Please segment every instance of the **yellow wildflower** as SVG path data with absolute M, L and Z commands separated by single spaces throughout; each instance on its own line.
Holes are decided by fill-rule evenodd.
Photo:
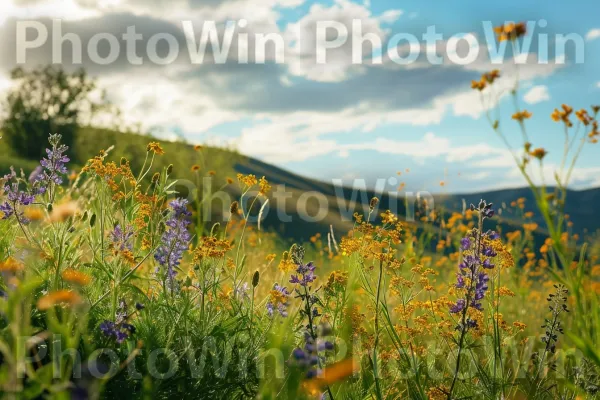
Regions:
M 158 142 L 150 142 L 147 147 L 147 151 L 150 152 L 152 152 L 157 155 L 164 155 L 165 153 L 161 146 Z

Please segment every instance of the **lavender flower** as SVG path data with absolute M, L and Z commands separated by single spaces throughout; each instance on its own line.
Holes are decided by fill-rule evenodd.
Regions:
M 100 326 L 101 331 L 105 336 L 113 338 L 119 343 L 124 342 L 130 336 L 135 333 L 135 328 L 133 325 L 126 323 L 117 324 L 111 321 L 105 320 Z
M 334 349 L 334 344 L 322 337 L 331 335 L 331 329 L 325 325 L 321 325 L 318 334 L 319 337 L 315 338 L 307 331 L 304 332 L 304 344 L 303 348 L 297 348 L 291 353 L 296 364 L 297 365 L 306 371 L 306 377 L 309 379 L 316 377 L 321 373 L 321 367 L 324 363 L 327 356 L 323 353 Z
M 28 178 L 28 181 L 32 184 L 36 182 L 41 175 L 43 171 L 43 167 L 40 165 L 38 165 L 31 173 Z
M 304 336 L 305 342 L 304 350 L 300 349 L 295 349 L 294 354 L 298 362 L 308 368 L 307 375 L 308 379 L 317 376 L 325 360 L 323 357 L 322 363 L 319 357 L 319 351 L 333 348 L 333 344 L 326 342 L 319 342 L 319 334 L 317 324 L 317 318 L 321 316 L 316 305 L 321 303 L 315 292 L 314 293 L 310 284 L 316 280 L 315 270 L 316 266 L 311 262 L 304 264 L 303 259 L 305 253 L 303 247 L 299 246 L 294 246 L 292 253 L 292 260 L 297 264 L 296 273 L 290 277 L 290 282 L 298 285 L 295 289 L 297 296 L 303 303 L 303 308 L 300 309 L 300 314 L 306 321 L 305 327 L 306 331 Z M 326 385 L 329 398 L 333 398 L 329 386 Z M 324 331 L 321 335 L 325 335 Z
M 453 313 L 458 313 L 464 310 L 466 303 L 464 299 L 459 299 L 456 304 L 451 307 L 450 312 Z
M 127 306 L 126 301 L 122 300 L 117 311 L 115 322 L 107 320 L 103 321 L 100 325 L 99 328 L 103 335 L 115 339 L 119 343 L 121 343 L 135 333 L 135 327 L 127 322 L 129 317 L 127 311 Z
M 234 297 L 241 300 L 249 300 L 250 298 L 249 294 L 250 290 L 250 285 L 246 282 L 245 282 L 234 289 Z
M 175 284 L 176 268 L 179 266 L 184 253 L 188 249 L 188 245 L 191 237 L 187 229 L 190 222 L 191 214 L 187 208 L 188 202 L 184 199 L 177 199 L 170 202 L 171 212 L 170 218 L 164 223 L 167 227 L 161 238 L 161 245 L 157 250 L 154 257 L 161 267 L 165 269 L 166 277 L 167 281 L 173 290 Z
M 19 210 L 19 206 L 26 206 L 30 205 L 35 201 L 35 197 L 28 192 L 20 190 L 19 185 L 19 181 L 13 167 L 10 167 L 11 172 L 3 177 L 6 183 L 3 189 L 5 193 L 7 200 L 0 204 L 0 212 L 2 212 L 2 219 L 8 219 L 14 215 L 20 223 L 27 224 L 29 221 L 24 217 L 23 213 Z
M 46 149 L 46 153 L 47 157 L 42 159 L 40 163 L 42 170 L 36 169 L 30 178 L 34 178 L 34 185 L 36 188 L 37 194 L 42 194 L 50 189 L 50 193 L 53 193 L 51 189 L 53 185 L 61 185 L 63 182 L 63 175 L 67 174 L 68 172 L 65 164 L 71 160 L 64 154 L 68 149 L 68 146 L 60 144 L 61 135 L 57 134 L 53 134 L 48 138 L 52 149 Z
M 470 232 L 466 237 L 461 240 L 461 248 L 465 254 L 463 260 L 459 265 L 459 270 L 457 276 L 456 288 L 465 290 L 465 297 L 458 299 L 456 303 L 450 307 L 450 313 L 455 314 L 462 313 L 461 322 L 458 329 L 466 329 L 476 326 L 476 321 L 469 318 L 467 314 L 468 307 L 481 311 L 483 310 L 482 302 L 488 289 L 489 278 L 487 271 L 495 267 L 491 260 L 498 254 L 490 247 L 484 244 L 490 240 L 497 238 L 497 234 L 492 231 L 482 232 L 482 226 L 485 219 L 493 216 L 494 212 L 492 208 L 492 203 L 489 204 L 482 200 L 477 207 L 471 204 L 471 209 L 479 212 L 479 227 Z
M 52 147 L 51 149 L 46 149 L 46 153 L 47 157 L 42 159 L 40 162 L 41 167 L 43 167 L 43 171 L 36 176 L 36 181 L 47 183 L 52 182 L 57 185 L 61 185 L 63 181 L 60 175 L 64 175 L 68 172 L 65 164 L 71 160 L 64 154 L 68 149 L 68 146 L 60 144 L 62 136 L 58 134 L 52 134 L 49 138 L 49 142 Z
M 316 278 L 314 272 L 316 268 L 312 262 L 305 265 L 301 264 L 298 265 L 296 271 L 297 275 L 292 275 L 290 279 L 290 283 L 299 284 L 304 287 L 313 282 Z
M 282 317 L 287 317 L 288 315 L 287 309 L 288 305 L 288 301 L 290 294 L 286 287 L 284 287 L 276 283 L 271 291 L 269 300 L 266 305 L 267 310 L 268 314 L 272 317 L 277 310 Z
M 126 249 L 131 251 L 133 247 L 131 241 L 132 236 L 133 238 L 133 227 L 128 225 L 124 230 L 121 228 L 120 224 L 117 224 L 111 233 L 111 238 L 114 249 L 119 251 L 123 251 Z
M 46 149 L 47 157 L 42 159 L 39 166 L 29 175 L 29 182 L 35 188 L 33 192 L 20 190 L 19 185 L 21 180 L 26 183 L 24 177 L 20 180 L 12 167 L 10 173 L 4 176 L 6 184 L 3 188 L 8 200 L 0 204 L 0 211 L 2 214 L 2 219 L 8 219 L 14 215 L 20 223 L 25 224 L 29 222 L 19 209 L 19 206 L 27 206 L 31 204 L 35 201 L 35 195 L 43 194 L 54 185 L 58 185 L 62 184 L 62 175 L 66 174 L 67 170 L 65 164 L 71 160 L 63 154 L 69 149 L 64 145 L 60 145 L 61 135 L 55 134 L 49 136 L 49 141 L 51 145 L 52 149 Z M 52 201 L 53 193 L 50 200 Z
M 464 251 L 469 249 L 471 245 L 471 241 L 470 237 L 467 236 L 461 240 L 461 249 Z

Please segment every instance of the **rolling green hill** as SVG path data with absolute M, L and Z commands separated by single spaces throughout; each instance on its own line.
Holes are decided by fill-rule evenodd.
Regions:
M 352 226 L 351 217 L 354 211 L 362 212 L 368 209 L 367 201 L 376 195 L 380 198 L 379 210 L 392 209 L 402 218 L 413 214 L 414 203 L 409 205 L 408 214 L 405 199 L 369 191 L 361 194 L 349 188 L 336 188 L 331 184 L 299 176 L 285 170 L 242 155 L 233 150 L 205 147 L 198 152 L 190 144 L 182 142 L 168 142 L 159 140 L 167 153 L 156 158 L 155 166 L 161 168 L 173 163 L 175 176 L 183 182 L 176 188 L 186 197 L 190 187 L 203 188 L 200 178 L 212 175 L 207 181 L 215 190 L 223 187 L 222 195 L 214 200 L 211 212 L 211 222 L 219 222 L 222 218 L 221 210 L 229 209 L 229 200 L 221 200 L 225 196 L 234 201 L 239 195 L 237 184 L 227 185 L 226 179 L 240 173 L 266 177 L 273 186 L 285 185 L 286 201 L 273 193 L 262 225 L 266 229 L 274 230 L 284 237 L 293 240 L 306 240 L 316 233 L 326 234 L 332 226 L 337 236 L 346 233 Z M 146 144 L 154 138 L 134 134 L 94 128 L 83 128 L 80 132 L 70 153 L 74 165 L 81 166 L 101 149 L 115 148 L 110 152 L 110 158 L 115 161 L 125 156 L 130 161 L 133 171 L 140 169 L 146 154 Z M 507 231 L 522 222 L 506 207 L 520 196 L 525 198 L 533 211 L 534 203 L 528 188 L 519 188 L 478 193 L 434 196 L 436 206 L 451 211 L 460 211 L 463 207 L 463 201 L 469 204 L 483 198 L 504 208 L 500 220 Z M 594 207 L 600 200 L 600 188 L 581 191 L 570 191 L 566 208 L 578 232 L 595 232 L 600 226 Z M 4 142 L 0 139 L 0 173 L 6 173 L 11 165 L 22 169 L 27 173 L 37 166 L 37 161 L 22 159 L 13 155 Z M 196 174 L 191 171 L 192 164 L 201 166 L 200 174 Z M 300 217 L 306 214 L 313 218 L 321 213 L 321 217 L 317 221 Z M 280 217 L 283 212 L 289 216 L 285 221 Z

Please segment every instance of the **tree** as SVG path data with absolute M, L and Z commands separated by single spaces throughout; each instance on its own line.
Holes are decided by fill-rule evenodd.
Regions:
M 43 155 L 48 136 L 52 133 L 60 133 L 65 144 L 72 145 L 78 128 L 85 118 L 91 120 L 95 113 L 106 106 L 103 94 L 100 101 L 93 100 L 91 95 L 96 91 L 96 83 L 94 79 L 88 77 L 85 70 L 81 69 L 73 73 L 66 72 L 61 68 L 49 66 L 27 71 L 18 67 L 11 72 L 11 77 L 18 85 L 8 93 L 5 103 L 6 115 L 2 123 L 2 130 L 9 144 L 16 153 L 25 158 L 38 159 Z

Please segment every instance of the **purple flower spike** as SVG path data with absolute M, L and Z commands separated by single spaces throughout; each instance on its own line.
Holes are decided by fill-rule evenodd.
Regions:
M 477 322 L 465 315 L 464 311 L 468 308 L 475 309 L 481 311 L 483 310 L 482 302 L 488 289 L 489 278 L 487 271 L 496 267 L 491 260 L 498 255 L 496 253 L 492 247 L 482 245 L 485 239 L 494 240 L 499 236 L 491 230 L 486 233 L 482 233 L 482 224 L 484 219 L 491 218 L 494 214 L 491 203 L 487 203 L 482 200 L 478 206 L 471 205 L 472 210 L 479 212 L 480 216 L 480 227 L 461 240 L 461 249 L 466 253 L 463 260 L 460 264 L 455 288 L 465 290 L 465 297 L 458 299 L 456 303 L 450 307 L 450 313 L 455 314 L 464 312 L 458 329 L 468 329 L 477 326 Z
M 131 240 L 134 234 L 132 226 L 126 226 L 124 231 L 118 223 L 111 233 L 111 238 L 114 248 L 119 251 L 123 251 L 126 249 L 131 251 L 133 247 Z
M 68 146 L 60 144 L 61 139 L 61 135 L 55 134 L 49 136 L 49 142 L 52 148 L 50 149 L 46 149 L 46 157 L 40 161 L 40 167 L 36 168 L 29 178 L 34 184 L 38 193 L 42 194 L 46 192 L 48 187 L 52 185 L 61 185 L 63 182 L 63 176 L 68 173 L 66 165 L 70 160 L 64 153 L 68 150 Z
M 190 223 L 191 214 L 187 208 L 188 202 L 184 199 L 177 199 L 170 202 L 171 212 L 170 218 L 164 224 L 168 227 L 161 237 L 161 245 L 157 250 L 154 257 L 160 266 L 166 270 L 166 277 L 171 289 L 175 289 L 175 284 L 176 268 L 179 266 L 184 253 L 188 248 L 191 237 L 187 227 Z

